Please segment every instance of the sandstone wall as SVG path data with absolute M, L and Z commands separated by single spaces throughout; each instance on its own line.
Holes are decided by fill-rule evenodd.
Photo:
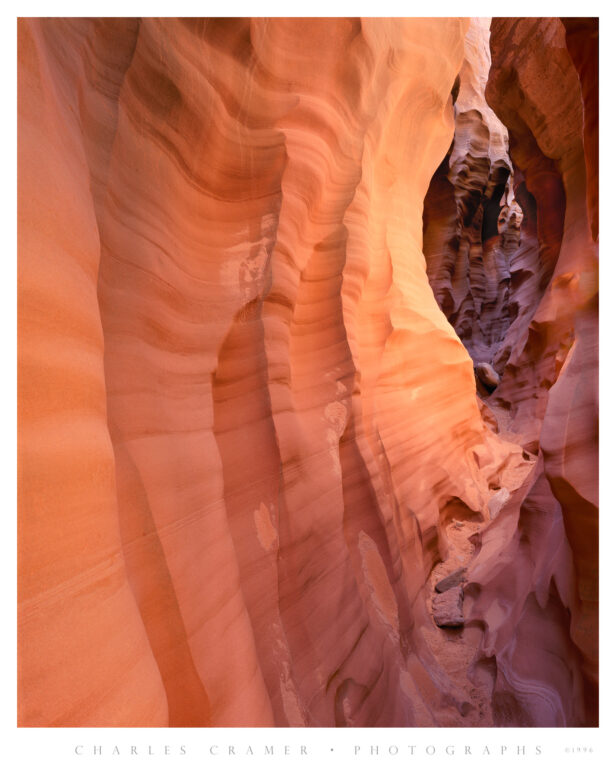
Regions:
M 529 325 L 518 329 L 505 366 L 501 383 L 490 398 L 492 406 L 509 411 L 511 427 L 521 434 L 525 446 L 539 454 L 534 480 L 525 499 L 510 504 L 505 516 L 484 535 L 484 552 L 476 561 L 478 599 L 473 612 L 486 623 L 481 664 L 496 673 L 494 700 L 496 722 L 508 725 L 596 725 L 598 670 L 598 491 L 597 178 L 597 20 L 493 19 L 491 26 L 492 65 L 486 98 L 509 131 L 511 158 L 515 167 L 514 188 L 523 206 L 527 230 L 536 235 L 538 250 L 522 246 L 514 261 L 526 263 L 527 277 L 520 286 L 535 306 Z M 504 543 L 508 545 L 498 555 L 490 551 Z M 532 278 L 548 266 L 538 283 Z
M 595 487 L 592 457 L 594 382 L 581 386 L 585 368 L 595 368 L 593 191 L 584 184 L 586 169 L 597 169 L 591 127 L 581 140 L 581 100 L 564 135 L 556 129 L 566 107 L 539 101 L 558 98 L 541 82 L 536 103 L 524 79 L 515 111 L 529 131 L 520 131 L 489 86 L 520 66 L 507 44 L 508 22 L 494 22 L 488 98 L 511 136 L 511 159 L 525 179 L 506 194 L 536 199 L 535 258 L 554 270 L 528 335 L 508 357 L 494 407 L 515 413 L 511 433 L 497 435 L 498 421 L 477 398 L 472 359 L 437 303 L 428 279 L 442 266 L 437 227 L 424 259 L 424 198 L 454 138 L 454 97 L 465 124 L 451 151 L 460 177 L 488 147 L 487 180 L 504 187 L 507 136 L 494 115 L 488 137 L 475 111 L 487 79 L 487 24 L 466 19 L 42 20 L 19 21 L 19 343 L 19 723 L 24 726 L 337 726 L 464 725 L 471 707 L 431 646 L 426 584 L 433 566 L 453 553 L 447 530 L 454 516 L 488 523 L 494 491 L 505 485 L 514 493 L 503 516 L 486 530 L 467 605 L 484 637 L 476 669 L 488 671 L 497 720 L 562 723 L 588 720 L 576 697 L 586 688 L 591 711 L 596 657 L 593 652 Z M 517 646 L 538 616 L 546 628 L 533 643 L 544 653 L 555 636 L 560 668 L 570 666 L 577 690 L 566 703 L 559 674 L 545 678 L 549 710 L 520 707 L 525 674 L 504 642 L 519 619 Z M 554 39 L 572 84 L 588 81 L 586 34 L 565 27 L 541 21 L 548 60 Z M 543 524 L 528 556 L 554 554 L 538 579 L 515 573 L 525 513 L 538 501 Z M 466 199 L 445 194 L 425 203 L 448 229 Z M 493 352 L 506 331 L 494 312 L 480 353 Z M 560 191 L 567 201 L 543 212 L 539 191 Z M 513 296 L 496 280 L 482 288 L 493 299 Z M 523 446 L 541 454 L 531 478 L 525 479 L 532 462 Z M 478 229 L 470 224 L 466 240 L 476 250 Z M 591 86 L 582 88 L 587 112 L 594 98 Z M 490 542 L 509 558 L 491 560 Z M 542 654 L 531 659 L 539 666 L 553 661 Z

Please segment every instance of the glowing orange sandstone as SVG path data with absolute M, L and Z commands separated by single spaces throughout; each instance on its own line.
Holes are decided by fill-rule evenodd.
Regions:
M 452 87 L 463 62 L 469 19 L 54 20 L 19 22 L 19 720 L 21 725 L 238 725 L 453 725 L 465 722 L 466 702 L 431 650 L 424 632 L 434 626 L 425 603 L 425 583 L 434 563 L 447 557 L 450 514 L 487 521 L 494 488 L 520 469 L 523 449 L 492 434 L 478 406 L 472 360 L 434 299 L 423 254 L 422 206 L 433 174 L 447 152 L 455 132 Z M 558 477 L 559 440 L 545 463 L 550 482 Z M 471 42 L 488 28 L 473 21 Z

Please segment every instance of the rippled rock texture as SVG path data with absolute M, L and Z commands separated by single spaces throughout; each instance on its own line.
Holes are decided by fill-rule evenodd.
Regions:
M 484 532 L 467 593 L 477 596 L 469 616 L 485 628 L 476 664 L 494 676 L 493 716 L 497 725 L 582 725 L 597 722 L 598 479 L 597 438 L 597 51 L 597 19 L 491 19 L 490 54 L 484 37 L 485 96 L 456 102 L 456 140 L 430 185 L 424 217 L 428 271 L 436 297 L 474 359 L 483 415 L 493 428 L 538 458 L 525 498 L 518 493 L 509 505 L 509 493 L 504 486 L 490 503 L 490 516 L 499 518 Z M 466 41 L 466 63 L 478 58 L 469 34 Z M 462 67 L 460 96 L 464 95 L 469 69 Z M 492 137 L 504 134 L 510 141 L 499 142 L 496 154 Z M 476 127 L 469 142 L 469 110 Z M 486 367 L 496 371 L 497 378 L 486 377 Z
M 439 304 L 477 365 L 498 359 L 497 352 L 515 315 L 511 306 L 511 259 L 520 242 L 521 208 L 514 199 L 510 181 L 512 166 L 508 151 L 508 132 L 485 100 L 485 90 L 490 68 L 489 32 L 490 19 L 473 20 L 465 40 L 465 54 L 455 91 L 455 135 L 450 150 L 431 181 L 424 207 L 424 249 L 429 277 Z
M 582 22 L 495 20 L 492 24 L 492 71 L 488 53 L 489 21 L 468 19 L 42 20 L 19 21 L 19 724 L 26 726 L 465 726 L 488 721 L 440 658 L 427 581 L 435 565 L 458 561 L 458 545 L 468 523 L 476 531 L 459 559 L 469 561 L 463 615 L 473 627 L 476 677 L 484 684 L 495 723 L 592 723 L 596 678 L 596 497 L 595 464 L 596 366 L 596 189 L 596 124 L 581 117 L 597 109 L 592 80 L 593 30 Z M 478 401 L 473 362 L 493 365 L 501 383 Z M 546 65 L 568 73 L 560 96 L 541 73 Z M 492 522 L 489 503 L 503 489 L 512 494 Z

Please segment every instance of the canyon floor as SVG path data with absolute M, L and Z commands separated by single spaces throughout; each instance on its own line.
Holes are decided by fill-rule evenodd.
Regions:
M 494 727 L 494 720 L 491 707 L 493 682 L 488 675 L 480 670 L 476 671 L 472 681 L 468 675 L 482 637 L 482 630 L 475 624 L 465 624 L 459 627 L 438 627 L 434 621 L 432 611 L 432 601 L 436 594 L 435 585 L 460 567 L 470 569 L 481 542 L 481 534 L 492 521 L 479 518 L 475 520 L 461 520 L 453 518 L 445 526 L 446 539 L 449 545 L 449 554 L 445 560 L 436 564 L 431 572 L 427 584 L 426 607 L 433 626 L 424 630 L 424 637 L 434 657 L 452 682 L 459 699 L 466 699 L 467 703 L 449 725 L 463 727 Z M 512 495 L 532 473 L 537 458 L 531 455 L 528 460 L 516 465 L 507 467 L 503 479 L 503 485 Z M 508 411 L 498 410 L 501 421 L 506 417 Z

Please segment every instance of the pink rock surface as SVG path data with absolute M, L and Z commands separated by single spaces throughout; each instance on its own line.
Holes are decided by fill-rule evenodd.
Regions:
M 496 662 L 496 720 L 505 725 L 597 725 L 598 482 L 597 477 L 597 256 L 595 203 L 596 169 L 594 125 L 596 132 L 596 23 L 588 20 L 584 45 L 576 47 L 576 62 L 567 46 L 566 27 L 557 19 L 493 19 L 491 30 L 492 68 L 487 90 L 488 99 L 509 130 L 512 160 L 516 166 L 516 195 L 524 204 L 524 221 L 535 221 L 540 263 L 553 266 L 537 286 L 540 291 L 528 328 L 512 347 L 500 385 L 491 398 L 494 405 L 510 406 L 513 419 L 508 426 L 524 435 L 526 444 L 538 448 L 540 456 L 535 483 L 518 511 L 509 505 L 490 529 L 501 555 L 478 555 L 476 579 L 481 588 L 473 611 L 488 624 L 481 651 Z M 506 535 L 508 518 L 517 523 L 517 529 Z M 512 581 L 517 585 L 514 594 L 504 586 Z
M 454 586 L 434 596 L 432 602 L 432 610 L 435 624 L 440 627 L 458 627 L 464 624 L 464 620 L 462 608 L 463 592 L 461 586 Z
M 597 204 L 579 175 L 593 164 L 593 136 L 574 109 L 564 137 L 551 104 L 527 116 L 528 134 L 507 154 L 507 137 L 517 136 L 509 105 L 483 96 L 486 84 L 519 66 L 506 42 L 507 22 L 494 22 L 491 74 L 486 19 L 333 19 L 94 20 L 23 19 L 19 22 L 19 721 L 22 726 L 451 726 L 486 724 L 473 705 L 492 704 L 496 724 L 592 722 L 596 493 L 592 464 L 594 381 L 579 385 L 583 373 L 596 370 L 595 261 L 586 208 Z M 465 683 L 444 663 L 429 608 L 433 567 L 471 564 L 469 610 L 486 635 L 471 630 L 464 645 L 497 662 L 481 700 L 468 699 Z M 571 83 L 588 77 L 586 31 L 572 28 L 565 47 L 564 26 L 553 20 L 539 25 L 536 48 L 521 82 L 522 106 L 551 94 L 531 77 L 552 55 L 552 39 Z M 477 399 L 473 360 L 489 363 L 503 379 L 490 398 Z M 481 216 L 459 226 L 478 192 L 491 223 L 486 239 Z M 489 526 L 489 503 L 499 487 L 513 494 Z M 572 667 L 574 691 L 565 696 L 559 656 Z M 462 328 L 449 323 L 437 301 L 449 296 Z M 532 683 L 530 703 L 522 705 L 520 683 Z M 464 523 L 458 541 L 449 533 L 452 522 Z M 515 313 L 535 326 L 526 337 Z M 537 465 L 522 446 L 542 451 Z M 583 109 L 594 109 L 589 85 Z M 461 244 L 442 248 L 455 232 Z
M 435 586 L 435 591 L 441 593 L 464 582 L 465 580 L 466 568 L 459 568 L 442 579 Z
M 490 69 L 490 19 L 472 19 L 465 40 L 465 56 L 459 76 L 460 85 L 455 104 L 455 135 L 449 154 L 431 181 L 424 205 L 424 248 L 429 278 L 439 304 L 477 365 L 484 362 L 491 367 L 499 347 L 515 316 L 508 307 L 511 293 L 510 256 L 518 247 L 520 236 L 520 210 L 508 181 L 512 170 L 507 130 L 486 101 L 485 89 Z
M 597 390 L 597 20 L 492 19 L 489 58 L 485 57 L 485 26 L 473 20 L 466 41 L 460 96 L 466 79 L 472 84 L 473 103 L 456 104 L 456 134 L 449 157 L 433 177 L 426 200 L 424 227 L 428 272 L 437 301 L 474 358 L 483 419 L 501 438 L 521 444 L 527 460 L 540 456 L 526 500 L 517 489 L 499 480 L 488 506 L 491 524 L 476 542 L 481 546 L 469 572 L 469 617 L 485 629 L 473 670 L 493 680 L 491 704 L 494 723 L 501 725 L 591 725 L 597 722 L 597 558 Z M 494 154 L 495 125 L 505 137 Z M 500 176 L 501 199 L 493 196 L 496 171 Z M 475 41 L 483 38 L 484 46 L 471 45 L 470 32 L 475 29 Z M 489 78 L 475 77 L 489 67 Z

